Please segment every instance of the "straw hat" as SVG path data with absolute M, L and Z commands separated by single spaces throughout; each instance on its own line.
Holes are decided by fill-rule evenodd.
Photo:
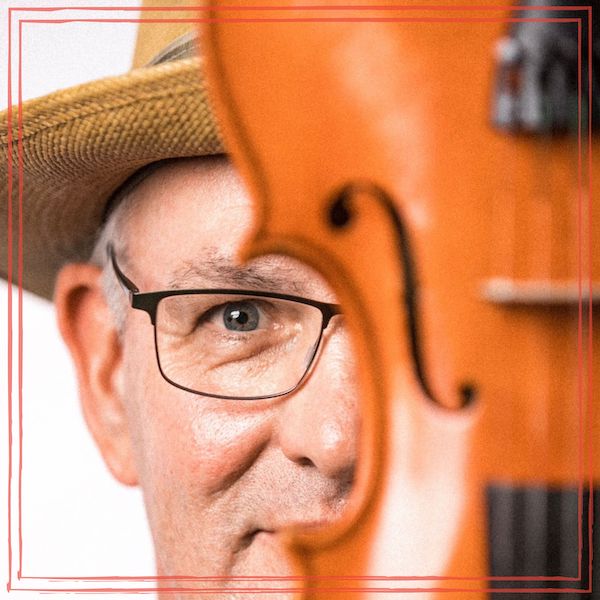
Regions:
M 23 173 L 22 217 L 23 287 L 46 298 L 51 298 L 57 272 L 65 262 L 88 259 L 101 224 L 106 203 L 113 193 L 137 170 L 149 163 L 169 158 L 219 154 L 224 152 L 201 77 L 201 61 L 196 55 L 193 34 L 194 25 L 189 23 L 142 23 L 139 30 L 133 69 L 127 74 L 81 85 L 23 103 L 22 139 Z M 18 188 L 17 108 L 12 108 L 13 200 L 13 281 L 17 282 L 18 221 L 19 217 Z M 8 198 L 8 111 L 0 114 L 0 201 L 6 206 Z M 198 16 L 191 11 L 169 12 L 142 12 L 142 18 L 188 18 Z M 8 271 L 7 243 L 0 245 L 0 272 L 6 279 Z M 169 6 L 189 7 L 195 0 L 170 0 Z M 146 7 L 165 6 L 164 0 L 143 0 Z M 7 221 L 4 217 L 0 224 L 3 239 L 7 239 Z

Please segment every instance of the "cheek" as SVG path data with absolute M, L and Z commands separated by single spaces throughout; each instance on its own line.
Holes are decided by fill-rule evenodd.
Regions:
M 236 414 L 236 410 L 231 411 L 222 406 L 223 401 L 216 400 L 220 405 L 200 411 L 191 421 L 190 438 L 198 457 L 194 474 L 198 483 L 208 493 L 213 493 L 228 486 L 247 472 L 269 441 L 271 433 L 271 418 L 266 413 L 248 414 Z M 207 405 L 211 399 L 206 398 Z
M 125 389 L 130 407 L 138 469 L 145 489 L 164 496 L 169 488 L 193 497 L 197 501 L 227 487 L 248 470 L 270 439 L 272 418 L 271 410 L 252 405 L 194 395 L 174 387 L 162 378 L 155 360 L 152 327 L 137 328 L 138 333 L 130 345 L 126 345 L 124 368 Z

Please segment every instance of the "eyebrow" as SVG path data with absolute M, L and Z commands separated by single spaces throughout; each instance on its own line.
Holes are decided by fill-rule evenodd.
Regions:
M 309 286 L 298 280 L 296 271 L 292 268 L 283 266 L 280 261 L 271 260 L 267 257 L 249 265 L 236 265 L 231 257 L 213 251 L 205 254 L 201 261 L 186 261 L 169 275 L 168 289 L 195 289 L 207 287 L 236 288 L 260 291 L 270 291 L 300 295 L 309 292 Z

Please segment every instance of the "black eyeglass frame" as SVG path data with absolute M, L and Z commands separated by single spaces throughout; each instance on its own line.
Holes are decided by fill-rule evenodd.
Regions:
M 136 284 L 124 274 L 117 263 L 113 244 L 107 244 L 107 254 L 119 283 L 128 296 L 131 308 L 147 312 L 154 330 L 154 342 L 156 359 L 160 374 L 170 384 L 185 391 L 202 396 L 220 399 L 249 401 L 274 398 L 284 396 L 291 393 L 300 387 L 310 373 L 316 357 L 320 349 L 323 333 L 334 316 L 342 314 L 341 305 L 334 303 L 327 303 L 293 295 L 253 290 L 226 288 L 176 289 L 149 292 L 141 292 Z M 275 394 L 244 397 L 221 395 L 198 391 L 181 385 L 175 382 L 166 375 L 162 368 L 158 348 L 156 318 L 158 306 L 161 300 L 168 297 L 184 295 L 209 295 L 207 294 L 239 295 L 290 301 L 314 307 L 320 311 L 322 316 L 320 332 L 310 359 L 302 376 L 294 386 L 280 393 Z

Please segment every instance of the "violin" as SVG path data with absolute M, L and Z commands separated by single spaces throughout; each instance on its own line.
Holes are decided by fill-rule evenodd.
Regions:
M 600 478 L 599 411 L 593 411 L 593 393 L 599 382 L 599 333 L 591 324 L 600 294 L 600 254 L 595 249 L 600 231 L 596 158 L 592 122 L 599 105 L 593 98 L 592 12 L 572 1 L 568 11 L 557 5 L 500 7 L 487 0 L 475 7 L 427 5 L 411 0 L 394 7 L 366 1 L 359 5 L 280 2 L 238 8 L 218 0 L 202 13 L 202 34 L 212 97 L 229 151 L 254 200 L 255 230 L 240 254 L 243 260 L 274 253 L 292 256 L 315 268 L 330 283 L 342 305 L 358 362 L 361 427 L 358 473 L 348 506 L 340 521 L 314 532 L 290 528 L 284 540 L 298 575 L 289 582 L 301 599 L 338 598 L 343 590 L 357 598 L 379 597 L 381 592 L 421 592 L 420 597 L 485 598 L 495 592 L 588 591 L 599 576 L 591 570 L 591 555 L 600 538 L 592 526 L 594 508 L 600 509 L 594 487 Z

